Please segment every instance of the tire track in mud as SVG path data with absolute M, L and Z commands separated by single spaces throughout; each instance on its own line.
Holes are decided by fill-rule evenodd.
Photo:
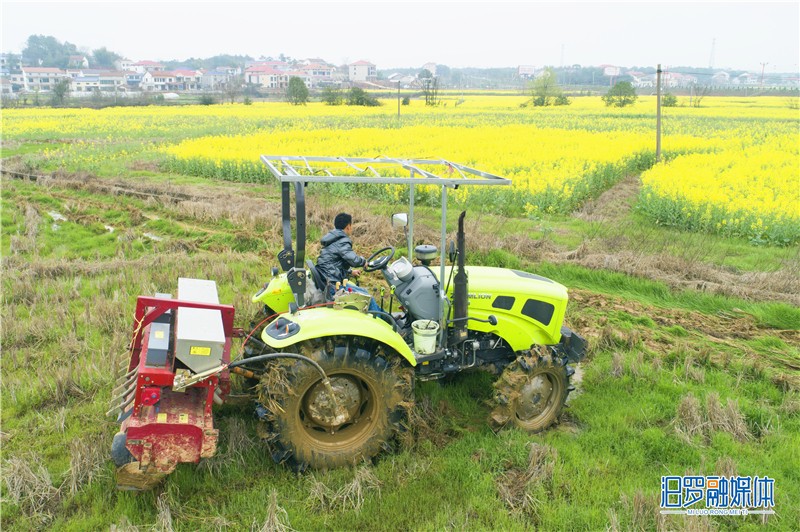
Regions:
M 578 289 L 570 289 L 571 304 L 575 306 L 569 317 L 570 326 L 588 339 L 592 349 L 613 349 L 621 345 L 633 349 L 640 346 L 660 356 L 682 349 L 699 352 L 711 345 L 716 349 L 706 354 L 716 363 L 724 364 L 729 361 L 726 353 L 732 349 L 738 351 L 742 359 L 772 368 L 779 372 L 772 380 L 777 384 L 800 391 L 800 358 L 789 353 L 773 351 L 769 354 L 753 349 L 746 342 L 765 337 L 776 337 L 794 348 L 796 354 L 800 344 L 800 330 L 784 330 L 758 326 L 755 317 L 743 311 L 728 313 L 707 314 L 691 310 L 658 307 L 616 297 Z M 624 332 L 614 325 L 614 319 L 626 315 L 631 318 L 630 323 L 642 322 L 641 326 Z M 686 332 L 675 336 L 663 333 L 678 325 Z M 656 327 L 648 325 L 649 319 Z

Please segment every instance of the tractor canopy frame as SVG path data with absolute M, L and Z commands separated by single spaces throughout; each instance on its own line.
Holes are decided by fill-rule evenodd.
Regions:
M 286 273 L 298 306 L 304 306 L 306 280 L 305 261 L 306 229 L 304 187 L 309 183 L 378 184 L 409 186 L 409 204 L 407 242 L 409 260 L 413 260 L 413 235 L 415 186 L 441 186 L 441 217 L 440 280 L 445 279 L 447 188 L 457 189 L 462 186 L 506 186 L 511 184 L 511 180 L 443 159 L 406 159 L 383 157 L 374 158 L 262 155 L 261 160 L 281 184 L 283 248 L 278 256 L 281 267 Z M 297 248 L 292 247 L 290 186 L 294 185 L 296 204 L 296 226 Z M 439 321 L 443 321 L 445 293 L 444 282 L 439 282 Z M 438 175 L 435 171 L 442 173 L 439 169 L 443 170 L 447 175 Z

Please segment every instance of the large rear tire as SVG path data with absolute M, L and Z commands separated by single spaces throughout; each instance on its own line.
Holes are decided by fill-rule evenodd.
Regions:
M 548 428 L 557 422 L 563 409 L 568 395 L 572 388 L 569 381 L 575 370 L 567 365 L 567 359 L 558 357 L 545 346 L 538 346 L 529 353 L 520 356 L 507 366 L 500 378 L 496 381 L 494 398 L 497 405 L 490 415 L 490 423 L 496 427 L 514 426 L 531 433 L 538 433 Z
M 261 379 L 259 397 L 263 412 L 262 436 L 270 446 L 272 457 L 277 463 L 286 463 L 297 470 L 314 469 L 329 469 L 353 465 L 373 458 L 383 450 L 390 449 L 395 436 L 403 429 L 408 410 L 413 404 L 413 370 L 401 363 L 399 355 L 384 346 L 366 338 L 341 336 L 304 342 L 295 346 L 299 353 L 312 359 L 322 367 L 330 380 L 330 387 L 325 386 L 318 371 L 310 363 L 289 359 L 273 364 Z

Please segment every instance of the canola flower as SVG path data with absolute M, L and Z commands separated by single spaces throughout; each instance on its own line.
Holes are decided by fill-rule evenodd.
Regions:
M 767 242 L 785 245 L 800 240 L 800 149 L 797 135 L 773 138 L 769 143 L 715 153 L 683 155 L 666 164 L 657 165 L 643 174 L 640 208 L 659 223 L 695 230 L 746 237 L 757 243 Z
M 655 97 L 642 96 L 631 108 L 607 109 L 598 97 L 574 98 L 571 106 L 521 109 L 525 96 L 483 96 L 460 91 L 442 91 L 442 106 L 428 107 L 418 100 L 402 108 L 399 122 L 393 94 L 379 107 L 326 106 L 318 102 L 296 108 L 283 102 L 209 106 L 123 107 L 100 109 L 4 109 L 1 116 L 3 141 L 42 143 L 39 153 L 24 155 L 45 168 L 115 174 L 120 168 L 134 169 L 140 161 L 152 162 L 165 170 L 206 177 L 245 181 L 271 180 L 258 158 L 261 153 L 276 154 L 426 157 L 450 159 L 513 179 L 513 190 L 458 190 L 457 195 L 498 211 L 535 216 L 549 212 L 566 213 L 611 186 L 624 175 L 653 166 Z M 667 162 L 647 172 L 640 207 L 660 223 L 778 242 L 797 239 L 796 203 L 792 203 L 792 177 L 798 174 L 797 138 L 800 115 L 781 97 L 704 98 L 700 108 L 689 107 L 688 98 L 679 97 L 679 107 L 664 109 L 663 149 Z M 403 192 L 394 187 L 379 191 L 387 199 L 399 199 Z M 753 198 L 746 206 L 735 200 L 736 194 Z M 743 161 L 763 158 L 761 166 Z M 719 190 L 708 188 L 716 177 Z

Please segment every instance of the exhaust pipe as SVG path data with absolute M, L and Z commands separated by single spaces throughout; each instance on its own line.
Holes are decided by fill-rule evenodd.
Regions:
M 459 343 L 467 339 L 468 294 L 468 279 L 465 267 L 465 241 L 464 222 L 466 211 L 462 211 L 458 220 L 457 247 L 457 272 L 454 278 L 453 293 L 454 311 L 453 320 L 454 324 L 453 333 L 453 343 Z

